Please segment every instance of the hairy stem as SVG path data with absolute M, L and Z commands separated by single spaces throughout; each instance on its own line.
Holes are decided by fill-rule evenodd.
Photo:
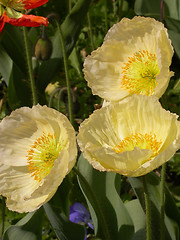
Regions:
M 2 196 L 2 212 L 1 217 L 2 221 L 1 234 L 1 239 L 3 237 L 5 224 L 5 200 Z
M 66 82 L 68 97 L 68 105 L 69 115 L 69 119 L 72 125 L 73 125 L 73 121 L 72 104 L 71 94 L 70 83 L 68 69 L 68 62 L 65 46 L 63 35 L 61 28 L 61 27 L 58 21 L 56 19 L 56 25 L 57 23 L 58 30 L 60 37 L 61 44 L 63 53 L 64 66 L 65 70 Z
M 30 52 L 28 40 L 27 31 L 26 27 L 23 27 L 24 42 L 25 46 L 26 58 L 28 70 L 28 72 L 30 83 L 32 93 L 33 105 L 36 105 L 38 102 L 37 98 L 37 94 L 36 90 L 35 83 L 33 75 L 32 64 L 32 58 Z
M 151 213 L 150 204 L 150 200 L 147 187 L 147 182 L 146 175 L 144 176 L 142 176 L 143 187 L 144 191 L 145 204 L 146 214 L 146 240 L 150 240 L 152 239 L 151 234 Z
M 88 11 L 87 16 L 88 22 L 89 34 L 91 45 L 91 50 L 93 51 L 95 47 L 94 46 L 93 36 L 92 31 L 92 26 L 91 21 L 90 14 Z
M 164 225 L 165 209 L 165 180 L 166 168 L 166 164 L 164 164 L 162 165 L 161 174 L 160 190 L 160 200 L 161 208 L 160 223 L 160 240 L 164 240 L 165 238 Z

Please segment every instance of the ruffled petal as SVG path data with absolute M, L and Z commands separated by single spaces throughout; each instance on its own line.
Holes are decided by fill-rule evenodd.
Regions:
M 149 96 L 134 95 L 118 102 L 112 102 L 100 109 L 95 111 L 90 117 L 83 122 L 80 126 L 78 137 L 78 144 L 84 156 L 95 169 L 102 171 L 110 171 L 133 177 L 144 175 L 158 167 L 170 159 L 180 147 L 180 122 L 177 121 L 177 115 L 170 113 L 162 108 L 156 97 Z
M 4 27 L 5 23 L 3 17 L 0 17 L 0 33 L 1 33 Z
M 173 73 L 168 70 L 171 63 L 173 53 L 173 49 L 166 29 L 163 24 L 152 18 L 138 17 L 134 17 L 132 20 L 125 18 L 111 28 L 108 32 L 101 47 L 91 53 L 85 60 L 83 69 L 86 81 L 88 82 L 88 86 L 92 89 L 93 94 L 98 95 L 102 98 L 109 101 L 118 101 L 133 94 L 138 94 L 150 96 L 155 94 L 159 99 L 166 89 Z
M 24 8 L 27 9 L 32 9 L 40 6 L 47 3 L 49 0 L 23 0 Z
M 27 212 L 32 211 L 40 207 L 52 197 L 65 177 L 75 164 L 77 154 L 77 150 L 75 132 L 67 117 L 55 110 L 44 106 L 36 105 L 31 108 L 23 107 L 12 112 L 10 116 L 5 117 L 0 124 L 0 154 L 1 158 L 0 169 L 0 193 L 7 198 L 7 207 L 11 210 L 19 212 Z
M 22 17 L 20 18 L 9 18 L 5 13 L 4 17 L 4 21 L 12 25 L 17 26 L 35 27 L 37 27 L 41 25 L 47 26 L 49 22 L 48 23 L 48 19 L 40 16 L 30 15 L 28 15 L 22 14 Z

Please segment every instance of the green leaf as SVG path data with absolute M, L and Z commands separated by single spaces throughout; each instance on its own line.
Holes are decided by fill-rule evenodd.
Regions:
M 73 223 L 68 220 L 67 217 L 59 212 L 57 208 L 53 207 L 48 203 L 47 203 L 43 206 L 45 210 L 45 211 L 50 222 L 56 234 L 58 239 L 63 240 L 84 240 L 85 232 L 84 227 L 78 224 Z
M 142 208 L 138 199 L 134 199 L 136 200 L 132 200 L 126 203 L 125 204 L 126 209 L 127 207 L 128 212 L 132 219 L 134 224 L 135 229 L 135 233 L 132 239 L 130 240 L 137 240 L 144 239 L 146 238 L 145 221 L 145 214 Z
M 8 227 L 4 234 L 3 239 L 4 240 L 41 240 L 42 238 L 42 223 L 43 211 L 41 207 L 39 210 L 32 212 L 29 213 L 15 225 Z
M 160 8 L 161 0 L 150 0 L 152 1 L 146 0 L 136 0 L 135 3 L 135 13 L 138 15 L 153 16 L 157 18 L 160 18 Z M 165 18 L 167 17 L 171 17 L 175 19 L 179 19 L 180 21 L 180 7 L 179 0 L 175 0 L 171 1 L 167 0 L 164 0 L 164 11 L 163 11 Z
M 66 18 L 64 22 L 62 23 L 61 28 L 62 31 L 65 44 L 67 54 L 68 56 L 74 47 L 78 38 L 80 31 L 82 27 L 82 24 L 87 13 L 91 0 L 78 0 L 78 1 L 75 5 L 70 13 Z M 57 31 L 53 40 L 53 50 L 51 58 L 62 58 L 63 55 L 60 41 L 59 32 Z
M 155 16 L 160 17 L 160 4 L 161 0 L 150 0 L 152 1 L 144 0 L 136 0 L 135 2 L 134 9 L 136 14 L 139 15 L 151 15 Z
M 18 66 L 14 63 L 13 66 L 13 70 L 12 68 L 11 75 L 9 80 L 8 91 L 8 101 L 10 106 L 13 110 L 20 107 L 25 106 L 32 106 L 30 87 L 28 82 L 27 78 Z
M 37 87 L 39 91 L 39 92 L 43 93 L 47 85 L 51 82 L 57 71 L 60 67 L 60 63 L 59 59 L 49 59 L 49 60 L 42 62 L 38 70 L 38 72 L 36 82 Z
M 9 80 L 12 68 L 12 63 L 13 63 L 11 59 L 6 52 L 2 46 L 0 44 L 0 50 L 1 48 L 0 53 L 0 72 L 4 79 L 7 85 L 8 85 Z
M 152 232 L 153 240 L 159 240 L 160 238 L 160 208 L 161 210 L 160 201 L 160 179 L 156 174 L 152 172 L 147 175 L 147 187 L 149 194 L 151 205 L 151 210 L 152 220 L 151 224 L 152 226 Z M 143 185 L 141 179 L 142 178 L 136 178 L 128 177 L 129 181 L 135 192 L 140 202 L 142 207 L 144 208 L 144 202 L 145 202 L 144 198 Z M 166 216 L 165 217 L 165 232 L 166 240 L 176 240 L 176 231 L 177 223 L 175 223 L 176 226 L 174 227 L 170 219 Z M 172 206 L 173 212 L 177 211 L 178 213 L 178 210 L 173 201 L 170 202 L 167 197 L 167 192 L 168 190 L 166 188 L 166 201 L 168 200 L 168 203 Z
M 82 156 L 79 158 L 78 167 L 79 171 L 83 177 L 83 178 L 78 175 L 79 184 L 86 198 L 91 214 L 95 230 L 96 236 L 105 239 L 118 239 L 129 240 L 133 236 L 134 230 L 133 223 L 130 216 L 129 216 L 128 212 L 119 196 L 121 179 L 121 176 L 117 174 L 108 172 L 100 172 L 94 169 Z
M 70 62 L 72 66 L 76 69 L 79 75 L 83 76 L 82 71 L 82 65 L 79 53 L 76 47 L 75 47 L 71 53 L 69 57 Z
M 4 29 L 3 30 L 1 43 L 4 48 L 14 63 L 20 68 L 23 73 L 26 73 L 26 69 L 25 54 L 24 47 L 23 36 L 21 31 L 19 28 L 6 24 Z
M 180 44 L 179 46 L 180 33 L 175 32 L 175 31 L 170 30 L 168 31 L 171 41 L 172 39 L 172 44 L 176 52 L 176 53 L 180 59 Z

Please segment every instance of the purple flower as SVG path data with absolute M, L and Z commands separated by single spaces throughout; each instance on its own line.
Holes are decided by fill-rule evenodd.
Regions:
M 70 208 L 69 220 L 72 222 L 88 226 L 92 229 L 94 229 L 93 224 L 91 219 L 90 214 L 86 208 L 80 203 L 74 203 Z M 86 227 L 85 230 L 85 238 L 86 240 L 87 231 Z

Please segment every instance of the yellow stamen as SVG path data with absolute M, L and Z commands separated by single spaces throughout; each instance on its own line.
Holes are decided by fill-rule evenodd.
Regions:
M 157 58 L 155 54 L 150 53 L 146 50 L 147 51 L 143 50 L 143 51 L 136 52 L 133 56 L 129 57 L 128 63 L 124 63 L 122 74 L 122 81 L 121 83 L 123 88 L 127 90 L 131 93 L 140 94 L 150 96 L 148 95 L 153 95 L 155 91 L 155 87 L 157 86 L 156 76 L 160 73 L 160 70 L 157 62 Z
M 60 143 L 57 143 L 55 136 L 49 133 L 47 134 L 43 133 L 43 135 L 35 140 L 33 145 L 30 146 L 27 157 L 29 165 L 28 166 L 29 171 L 34 179 L 40 182 L 41 180 L 49 174 L 54 164 L 55 159 L 57 159 L 61 150 Z
M 147 149 L 152 150 L 153 153 L 151 157 L 152 158 L 158 155 L 160 147 L 162 143 L 161 141 L 158 141 L 155 134 L 146 134 L 137 133 L 133 134 L 129 135 L 131 136 L 126 137 L 120 141 L 120 142 L 117 146 L 113 147 L 113 150 L 118 153 L 124 152 L 127 151 L 131 151 L 136 147 L 140 148 L 141 149 Z

